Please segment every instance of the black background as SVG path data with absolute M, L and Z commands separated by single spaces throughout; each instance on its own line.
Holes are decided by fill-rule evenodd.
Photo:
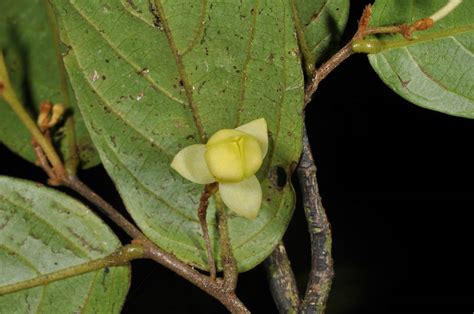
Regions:
M 350 58 L 322 82 L 307 111 L 306 121 L 318 169 L 318 178 L 323 199 L 333 230 L 333 250 L 336 274 L 327 313 L 408 313 L 459 312 L 472 313 L 474 309 L 474 259 L 471 255 L 474 237 L 472 213 L 474 206 L 473 179 L 474 173 L 474 154 L 472 148 L 474 132 L 474 121 L 450 116 L 420 108 L 402 99 L 383 84 L 369 66 L 366 56 L 357 55 Z M 225 309 L 216 301 L 173 273 L 149 261 L 133 262 L 132 284 L 123 313 L 224 313 Z M 301 292 L 305 287 L 306 276 L 309 269 L 309 241 L 302 209 L 298 207 L 286 235 L 285 239 Z M 266 282 L 264 268 L 260 266 L 239 276 L 238 294 L 246 305 L 255 313 L 276 312 Z M 45 177 L 41 171 L 17 157 L 0 145 L 0 174 L 45 182 Z M 82 172 L 82 179 L 118 207 L 122 208 L 119 198 L 102 167 Z M 351 15 L 346 37 L 354 32 L 357 19 L 366 1 L 351 1 Z

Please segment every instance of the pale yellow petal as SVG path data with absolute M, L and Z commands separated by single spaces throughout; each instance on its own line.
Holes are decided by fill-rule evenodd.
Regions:
M 261 148 L 257 140 L 252 136 L 248 136 L 246 135 L 239 140 L 239 146 L 241 150 L 241 157 L 243 161 L 243 167 L 244 177 L 248 177 L 255 174 L 261 166 L 263 157 L 262 158 L 262 153 Z
M 235 138 L 240 137 L 245 135 L 245 133 L 238 131 L 234 129 L 222 129 L 213 134 L 206 144 L 210 145 L 215 144 L 224 141 L 229 140 L 229 141 Z
M 262 198 L 262 191 L 261 186 L 258 180 L 254 175 L 244 180 L 236 183 L 219 183 L 219 190 L 222 200 L 229 209 L 239 215 L 251 219 L 255 219 L 257 216 L 261 206 Z
M 220 182 L 236 182 L 242 180 L 244 177 L 243 167 L 241 155 L 238 143 L 234 141 L 222 141 L 215 144 L 206 146 L 205 158 L 211 174 Z
M 254 137 L 259 143 L 263 154 L 262 157 L 263 158 L 265 157 L 268 150 L 268 132 L 266 120 L 264 118 L 260 118 L 240 126 L 235 129 L 235 130 L 244 132 Z
M 171 167 L 177 171 L 180 175 L 189 180 L 196 183 L 203 184 L 207 184 L 217 181 L 210 172 L 205 159 L 205 154 L 206 146 L 202 144 L 195 144 L 186 147 L 177 153 L 172 162 Z

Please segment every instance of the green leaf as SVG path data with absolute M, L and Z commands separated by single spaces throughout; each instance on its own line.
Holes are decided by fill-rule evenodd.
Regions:
M 155 16 L 149 11 L 148 1 L 75 1 L 53 0 L 60 22 L 61 37 L 73 48 L 64 59 L 84 117 L 105 167 L 115 183 L 130 213 L 143 232 L 161 247 L 186 262 L 203 269 L 207 268 L 206 252 L 196 211 L 203 186 L 187 181 L 170 168 L 171 159 L 182 147 L 201 142 L 221 128 L 233 128 L 262 116 L 266 119 L 270 132 L 270 149 L 262 168 L 257 175 L 263 186 L 264 202 L 258 218 L 252 221 L 241 217 L 232 217 L 229 223 L 231 242 L 240 272 L 248 270 L 263 260 L 281 239 L 292 215 L 295 200 L 293 189 L 287 179 L 298 161 L 301 150 L 303 95 L 303 79 L 289 1 L 259 1 L 158 1 Z M 214 200 L 210 200 L 208 222 L 215 255 L 219 259 Z
M 292 10 L 301 51 L 303 55 L 306 67 L 311 74 L 314 69 L 315 64 L 320 64 L 325 61 L 335 50 L 346 25 L 349 13 L 349 0 L 291 0 Z
M 395 36 L 383 36 L 377 44 L 382 49 L 379 53 L 368 55 L 371 65 L 384 82 L 398 94 L 417 105 L 452 115 L 470 118 L 474 118 L 474 1 L 465 1 L 444 19 L 436 23 L 432 29 L 414 33 L 414 40 L 406 40 L 399 35 Z M 405 23 L 411 23 L 421 18 L 428 17 L 446 4 L 447 0 L 421 1 L 400 1 L 376 0 L 373 10 L 372 26 L 378 26 Z
M 73 266 L 108 255 L 121 245 L 119 241 L 107 226 L 93 213 L 80 203 L 64 194 L 35 183 L 7 177 L 0 177 L 0 286 L 9 285 Z M 126 265 L 92 272 L 13 293 L 0 296 L 0 313 L 120 313 L 130 282 L 130 270 Z
M 59 45 L 57 32 L 54 27 L 54 17 L 48 13 L 46 0 L 1 0 L 0 5 L 0 48 L 4 51 L 12 82 L 16 92 L 22 101 L 28 108 L 34 118 L 37 116 L 40 103 L 47 100 L 57 103 L 63 103 L 70 106 L 69 114 L 74 113 L 76 144 L 80 154 L 81 166 L 85 168 L 92 167 L 100 162 L 78 109 L 72 91 L 68 85 L 66 74 L 59 55 Z M 31 145 L 31 135 L 5 102 L 0 99 L 0 140 L 14 152 L 31 162 L 35 162 L 36 158 Z M 57 132 L 56 141 L 61 148 L 64 158 L 70 158 L 68 143 L 67 132 L 62 128 Z

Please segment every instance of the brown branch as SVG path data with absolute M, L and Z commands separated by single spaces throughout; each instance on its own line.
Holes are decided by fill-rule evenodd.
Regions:
M 362 38 L 368 26 L 372 12 L 371 9 L 371 5 L 367 5 L 364 9 L 361 18 L 359 22 L 358 29 L 352 39 L 335 54 L 327 61 L 320 66 L 314 74 L 311 80 L 307 85 L 305 89 L 305 93 L 304 102 L 305 106 L 311 102 L 312 96 L 317 89 L 320 82 L 331 72 L 345 60 L 351 56 L 353 52 L 352 49 L 352 43 L 356 40 Z
M 143 240 L 145 237 L 137 227 L 131 223 L 119 212 L 101 197 L 92 190 L 75 176 L 66 175 L 61 178 L 61 184 L 71 189 L 79 194 L 93 204 L 104 214 L 129 235 L 132 239 L 137 240 Z
M 138 243 L 142 245 L 145 253 L 145 257 L 149 258 L 171 270 L 189 281 L 217 299 L 232 312 L 239 313 L 247 313 L 248 311 L 238 298 L 233 291 L 224 290 L 224 283 L 221 279 L 216 280 L 206 276 L 195 270 L 188 265 L 182 262 L 173 255 L 161 249 L 144 235 L 132 224 L 108 203 L 79 180 L 75 177 L 70 176 L 65 179 L 64 184 L 84 197 L 91 202 L 127 233 L 132 238 L 134 243 Z
M 324 208 L 322 204 L 317 181 L 316 168 L 312 154 L 305 126 L 303 141 L 303 153 L 299 164 L 296 170 L 303 196 L 303 204 L 310 234 L 311 248 L 311 261 L 312 265 L 305 295 L 300 307 L 300 313 L 324 313 L 331 286 L 333 275 L 334 277 L 333 262 L 331 252 L 331 229 Z
M 215 280 L 210 280 L 210 278 L 198 272 L 179 260 L 171 254 L 164 251 L 155 245 L 150 240 L 146 239 L 142 243 L 146 257 L 151 259 L 162 265 L 176 273 L 218 300 L 232 313 L 251 313 L 240 300 L 233 291 L 230 291 L 224 288 L 224 281 L 219 278 Z
M 320 199 L 316 178 L 316 170 L 309 145 L 305 127 L 304 131 L 303 152 L 297 171 L 302 189 L 303 200 L 311 237 L 312 268 L 305 297 L 302 303 L 299 297 L 290 263 L 283 244 L 281 242 L 266 262 L 266 266 L 269 277 L 272 295 L 280 312 L 296 311 L 299 305 L 302 312 L 306 313 L 315 307 L 310 307 L 311 302 L 320 300 L 323 305 L 317 308 L 324 309 L 333 273 L 331 256 L 329 247 L 328 256 L 330 263 L 328 268 L 325 282 L 327 287 L 321 294 L 316 285 L 319 281 L 316 264 L 317 256 L 317 242 L 319 238 L 314 234 L 312 226 L 318 217 L 326 217 Z M 314 93 L 323 79 L 353 53 L 352 48 L 353 41 L 362 38 L 363 34 L 367 29 L 371 14 L 371 6 L 367 5 L 364 10 L 356 33 L 350 41 L 315 71 L 311 80 L 306 86 L 304 96 L 304 105 L 309 104 Z M 328 233 L 324 235 L 330 243 L 331 239 L 329 224 L 326 219 Z
M 280 242 L 270 256 L 266 259 L 264 263 L 267 273 L 268 280 L 270 284 L 270 290 L 279 313 L 297 313 L 300 303 L 299 293 L 287 253 L 283 242 Z

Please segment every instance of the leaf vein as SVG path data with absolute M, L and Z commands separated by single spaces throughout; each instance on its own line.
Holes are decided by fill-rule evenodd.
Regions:
M 458 44 L 463 50 L 464 51 L 466 51 L 470 56 L 474 57 L 474 53 L 471 51 L 463 44 L 454 36 L 450 36 L 450 38 Z
M 94 90 L 99 97 L 100 95 L 100 100 L 101 104 L 109 109 L 111 113 L 112 113 L 120 120 L 132 130 L 134 131 L 143 138 L 154 147 L 161 151 L 160 152 L 169 157 L 173 157 L 173 155 L 159 145 L 150 137 L 140 131 L 138 127 L 133 124 L 132 122 L 127 119 L 125 119 L 125 115 L 116 108 L 109 103 L 109 102 L 99 90 L 84 77 L 84 81 L 90 86 L 92 90 Z M 84 69 L 80 64 L 78 59 L 76 57 L 78 67 L 83 73 L 85 76 Z
M 106 143 L 110 150 L 115 156 L 116 157 L 115 159 L 137 184 L 141 187 L 142 187 L 145 192 L 152 196 L 166 207 L 176 212 L 181 216 L 186 219 L 190 220 L 190 221 L 198 223 L 198 219 L 187 215 L 179 210 L 179 209 L 173 206 L 167 202 L 148 187 L 133 173 L 132 172 L 119 157 L 119 154 L 108 144 L 110 143 Z
M 192 88 L 190 84 L 186 75 L 186 71 L 184 65 L 182 61 L 182 56 L 180 55 L 175 42 L 162 5 L 160 0 L 154 0 L 155 5 L 160 19 L 166 35 L 170 48 L 172 52 L 175 57 L 175 60 L 178 70 L 185 92 L 195 125 L 197 129 L 202 143 L 206 143 L 206 136 L 199 113 L 198 109 L 196 105 L 193 100 L 193 95 Z
M 270 149 L 268 165 L 265 173 L 268 173 L 274 157 L 277 144 L 278 140 L 280 137 L 279 135 L 281 127 L 281 119 L 283 106 L 285 98 L 285 91 L 287 87 L 287 56 L 284 56 L 283 60 L 283 64 L 282 68 L 283 72 L 282 79 L 283 77 L 283 86 L 280 98 L 279 104 L 277 107 L 278 109 L 276 117 L 276 131 L 275 129 L 273 144 Z M 287 48 L 286 35 L 283 35 L 283 47 Z M 284 26 L 284 29 L 286 29 L 286 14 L 284 14 L 283 22 Z
M 453 90 L 443 84 L 438 80 L 436 80 L 432 78 L 430 73 L 429 73 L 423 68 L 412 54 L 408 47 L 404 47 L 409 57 L 412 61 L 423 74 L 434 83 L 443 89 L 450 93 L 460 97 L 462 98 L 466 98 L 474 102 L 474 98 L 469 97 L 466 95 L 462 95 L 456 91 Z
M 23 212 L 29 213 L 39 221 L 43 223 L 47 226 L 58 235 L 58 237 L 62 238 L 65 242 L 69 244 L 71 248 L 75 248 L 77 250 L 76 253 L 80 253 L 83 257 L 84 258 L 90 258 L 90 256 L 86 250 L 79 246 L 61 233 L 58 229 L 47 221 L 47 220 L 40 216 L 32 210 L 27 207 L 23 206 L 12 201 L 7 198 L 3 197 L 1 197 L 3 200 L 10 204 L 18 209 L 23 210 Z
M 131 60 L 123 53 L 121 51 L 103 32 L 99 31 L 99 29 L 95 23 L 90 20 L 86 15 L 69 0 L 70 4 L 76 11 L 91 27 L 93 29 L 99 34 L 110 47 L 114 51 L 135 70 L 135 72 L 141 71 L 143 68 L 138 65 Z M 163 87 L 158 84 L 155 80 L 153 80 L 148 76 L 143 76 L 155 89 L 170 99 L 180 104 L 185 104 L 179 99 L 174 97 L 171 92 L 170 92 Z
M 95 271 L 95 275 L 93 280 L 91 280 L 89 284 L 89 288 L 86 294 L 82 303 L 81 309 L 81 313 L 84 313 L 84 309 L 87 305 L 87 303 L 96 284 L 97 277 L 100 272 L 101 271 Z
M 323 11 L 327 6 L 330 0 L 326 1 L 325 2 L 318 12 L 314 13 L 309 23 L 306 24 L 305 27 L 306 28 L 310 27 L 312 24 L 318 21 Z
M 201 11 L 199 19 L 198 26 L 192 41 L 190 43 L 183 51 L 181 54 L 183 56 L 192 50 L 196 44 L 202 37 L 204 33 L 205 23 L 205 17 L 207 10 L 207 0 L 202 0 L 201 3 Z
M 23 263 L 24 264 L 31 268 L 31 269 L 39 275 L 41 272 L 24 256 L 18 252 L 19 251 L 12 248 L 11 248 L 2 243 L 1 245 L 0 243 L 0 250 L 3 250 L 9 252 L 8 254 L 13 254 L 14 256 L 19 258 Z M 30 279 L 25 279 L 28 280 Z
M 241 114 L 245 98 L 245 83 L 247 79 L 247 75 L 248 65 L 250 63 L 251 57 L 252 44 L 254 40 L 255 36 L 256 21 L 257 17 L 257 13 L 256 13 L 259 2 L 258 0 L 254 0 L 254 5 L 252 11 L 252 22 L 250 26 L 248 37 L 248 41 L 245 49 L 246 51 L 246 55 L 243 66 L 241 75 L 240 92 L 239 102 L 237 108 L 237 114 L 235 126 L 240 125 Z

